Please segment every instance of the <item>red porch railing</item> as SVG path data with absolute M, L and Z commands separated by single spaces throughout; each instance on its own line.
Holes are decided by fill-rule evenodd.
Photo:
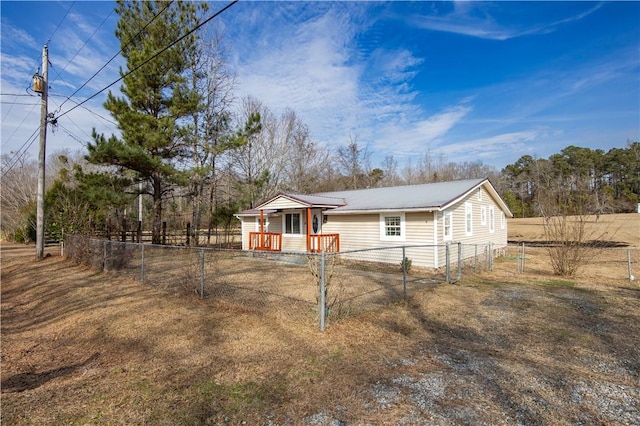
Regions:
M 318 234 L 316 235 L 310 235 L 310 251 L 313 252 L 340 252 L 340 234 Z
M 249 249 L 252 250 L 275 251 L 281 251 L 282 247 L 282 233 L 263 232 L 265 233 L 255 232 L 249 232 Z

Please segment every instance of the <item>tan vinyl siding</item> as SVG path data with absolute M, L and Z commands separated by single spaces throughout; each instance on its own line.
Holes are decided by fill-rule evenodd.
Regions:
M 405 236 L 404 241 L 386 241 L 381 239 L 380 218 L 380 213 L 357 215 L 332 215 L 323 226 L 323 234 L 340 233 L 341 251 L 358 250 L 363 249 L 385 247 L 398 247 L 410 245 L 418 245 L 433 244 L 433 214 L 428 212 L 420 213 L 408 213 L 404 214 L 405 226 Z M 432 247 L 410 249 L 412 264 L 416 266 L 432 267 L 434 263 Z M 386 250 L 378 252 L 366 252 L 367 260 L 400 264 L 402 257 L 401 249 L 395 250 Z M 356 258 L 360 255 L 356 253 L 348 256 Z M 386 213 L 383 215 L 392 216 L 396 213 Z
M 246 216 L 241 218 L 241 227 L 242 249 L 245 250 L 249 250 L 249 232 L 259 232 L 259 216 Z M 282 216 L 278 214 L 279 215 L 265 215 L 266 222 L 268 226 L 265 231 L 277 233 L 282 232 Z
M 377 214 L 352 215 L 331 215 L 323 226 L 322 231 L 325 234 L 340 234 L 340 242 L 341 250 L 351 250 L 376 247 L 380 247 L 379 215 Z
M 306 208 L 307 206 L 295 201 L 282 197 L 273 201 L 267 205 L 261 208 L 266 208 L 276 210 L 280 209 L 284 210 L 289 209 L 297 209 Z

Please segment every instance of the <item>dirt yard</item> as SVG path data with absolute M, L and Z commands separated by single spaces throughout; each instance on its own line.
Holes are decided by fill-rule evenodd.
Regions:
M 322 334 L 315 325 L 290 322 L 286 316 L 264 316 L 232 305 L 180 295 L 73 264 L 55 255 L 40 262 L 33 261 L 34 248 L 3 243 L 1 247 L 1 371 L 2 425 L 112 424 L 195 425 L 205 424 L 308 425 L 426 424 L 559 425 L 640 425 L 640 284 L 622 279 L 602 279 L 588 271 L 574 280 L 556 279 L 536 263 L 542 259 L 533 255 L 528 273 L 516 274 L 508 260 L 496 265 L 496 271 L 465 277 L 459 284 L 431 287 L 400 303 L 334 323 Z M 599 222 L 611 221 L 609 239 L 640 247 L 640 216 L 600 217 Z M 536 239 L 536 223 L 509 222 L 510 233 L 530 242 Z

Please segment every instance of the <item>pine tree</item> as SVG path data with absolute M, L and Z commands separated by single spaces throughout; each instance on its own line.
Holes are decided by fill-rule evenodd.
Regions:
M 118 1 L 116 11 L 120 17 L 116 31 L 126 63 L 126 70 L 119 70 L 123 78 L 122 97 L 109 93 L 105 106 L 118 123 L 121 133 L 121 138 L 94 134 L 94 143 L 88 145 L 89 154 L 87 158 L 91 163 L 114 166 L 121 171 L 131 171 L 141 181 L 145 182 L 153 200 L 152 243 L 160 243 L 163 206 L 163 201 L 172 190 L 173 185 L 183 183 L 185 178 L 179 162 L 188 157 L 188 144 L 185 140 L 191 131 L 190 117 L 201 108 L 201 96 L 190 87 L 186 74 L 190 69 L 193 52 L 197 47 L 197 38 L 194 34 L 185 38 L 150 61 L 152 56 L 166 48 L 198 24 L 200 12 L 206 8 L 206 4 L 174 2 L 138 2 Z

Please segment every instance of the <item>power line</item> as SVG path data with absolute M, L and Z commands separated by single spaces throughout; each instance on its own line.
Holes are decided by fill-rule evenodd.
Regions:
M 4 141 L 4 144 L 8 144 L 13 138 L 17 132 L 22 126 L 28 117 L 30 117 L 33 112 L 33 111 L 37 105 L 33 105 L 33 106 L 29 112 L 15 129 L 11 136 Z M 13 105 L 9 108 L 12 109 Z
M 146 25 L 142 28 L 117 52 L 97 71 L 84 83 L 74 92 L 67 98 L 71 98 L 75 95 L 83 88 L 98 74 L 110 63 L 122 52 L 124 48 L 128 47 L 130 43 L 137 39 L 148 26 L 159 16 L 166 11 L 173 2 L 173 0 L 170 0 L 164 8 L 157 13 Z M 80 105 L 94 97 L 98 94 L 110 87 L 110 85 L 78 105 L 76 107 Z M 65 100 L 58 109 L 58 112 L 66 102 Z M 114 82 L 112 85 L 116 83 Z
M 85 106 L 82 106 L 83 109 L 107 122 L 116 126 L 118 125 L 117 123 L 112 120 L 101 115 Z M 79 104 L 79 102 L 72 99 L 65 95 L 61 95 L 55 94 L 51 95 L 50 93 L 50 96 L 57 97 L 63 97 L 77 105 Z M 59 110 L 61 106 L 57 108 Z
M 55 34 L 60 27 L 61 25 L 68 15 L 72 7 L 74 6 L 75 2 L 75 0 L 69 7 L 66 12 L 65 14 L 58 24 L 54 31 L 45 44 L 47 44 L 48 45 Z
M 51 40 L 58 30 L 68 15 L 70 11 L 75 4 L 75 0 L 69 7 L 64 15 L 45 44 L 49 44 Z M 1 124 L 4 124 L 4 120 L 8 117 L 15 103 L 13 103 L 6 112 L 4 117 Z M 16 129 L 12 135 L 5 143 L 8 143 L 15 134 L 25 120 L 26 116 L 21 123 Z M 25 86 L 25 90 L 29 88 L 31 82 L 31 78 L 29 76 Z M 36 62 L 35 70 L 39 70 L 39 59 Z M 29 113 L 28 113 L 27 117 L 30 116 L 33 111 L 33 107 Z
M 12 101 L 14 102 L 8 101 L 0 101 L 0 104 L 20 105 L 40 105 L 40 103 L 32 103 L 18 102 Z
M 167 5 L 154 16 L 133 38 L 126 43 L 124 47 L 128 46 L 133 41 L 159 16 L 170 6 L 173 1 L 172 0 L 167 3 Z M 103 25 L 113 12 L 112 10 L 78 51 L 73 57 L 56 76 L 56 79 L 66 68 L 71 62 L 93 37 L 98 30 Z M 33 105 L 33 107 L 27 116 L 22 121 L 7 140 L 4 143 L 8 143 L 22 126 L 27 117 L 33 112 L 33 109 L 39 104 L 27 104 L 15 102 L 12 102 L 6 116 L 6 118 L 15 104 L 26 105 Z M 81 90 L 85 86 L 101 71 L 118 56 L 122 50 L 121 48 L 112 58 L 78 89 L 71 96 L 73 96 Z M 74 1 L 69 7 L 63 17 L 58 24 L 56 28 L 49 38 L 46 44 L 50 44 L 51 40 L 66 18 L 75 3 Z M 108 122 L 117 126 L 117 124 L 97 113 L 83 106 L 86 110 Z M 17 157 L 25 155 L 19 151 L 26 145 L 26 141 L 20 148 L 14 157 L 14 159 L 20 159 Z M 67 100 L 74 102 L 79 107 L 78 103 L 72 100 L 70 96 L 66 95 L 66 99 L 58 108 L 58 112 Z M 29 79 L 26 84 L 27 90 L 31 81 Z M 34 141 L 32 141 L 26 149 L 30 148 Z M 19 95 L 23 97 L 27 95 Z M 50 80 L 46 83 L 49 84 Z M 6 102 L 0 102 L 1 103 L 8 103 Z
M 4 124 L 5 120 L 8 118 L 13 107 L 13 105 L 11 105 L 4 115 L 3 119 L 2 120 L 2 124 Z M 31 81 L 31 76 L 29 76 L 26 82 L 25 84 L 24 82 L 25 90 L 29 89 Z M 36 65 L 35 69 L 37 70 L 38 68 Z M 28 113 L 31 114 L 32 110 Z M 24 95 L 19 95 L 22 96 Z
M 234 0 L 228 4 L 217 12 L 173 42 L 153 55 L 137 66 L 110 84 L 75 106 L 59 115 L 58 115 L 57 119 L 67 114 L 106 90 L 122 80 L 142 67 L 153 60 L 160 55 L 195 32 L 235 4 L 239 0 Z
M 85 147 L 87 143 L 83 141 L 79 138 L 71 133 L 71 131 L 65 127 L 59 124 L 57 125 L 70 137 L 80 144 Z
M 91 35 L 84 43 L 80 48 L 72 57 L 62 69 L 56 73 L 54 80 L 58 78 L 60 74 L 64 72 L 68 66 L 83 49 L 94 36 L 97 32 L 104 24 L 107 20 L 113 13 L 115 9 L 111 9 L 110 13 L 106 16 L 100 24 L 96 28 Z
M 4 177 L 8 172 L 12 170 L 15 166 L 26 153 L 36 139 L 35 135 L 38 135 L 40 129 L 40 125 L 25 142 L 14 156 L 13 162 L 9 165 L 7 169 L 3 172 L 1 177 Z M 20 150 L 28 143 L 28 144 L 20 154 Z M 29 143 L 29 138 L 31 140 Z

